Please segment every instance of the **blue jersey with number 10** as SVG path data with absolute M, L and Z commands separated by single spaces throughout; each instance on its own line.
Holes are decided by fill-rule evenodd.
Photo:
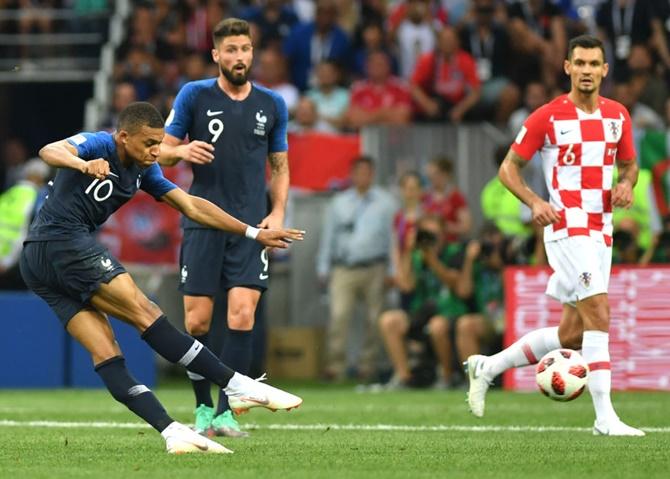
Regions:
M 268 89 L 252 84 L 251 92 L 243 101 L 233 100 L 219 86 L 216 78 L 186 83 L 176 97 L 172 111 L 166 121 L 166 133 L 179 139 L 200 140 L 214 145 L 214 159 L 210 164 L 202 165 L 193 164 L 193 180 L 190 193 L 207 199 L 243 221 L 255 225 L 266 215 L 266 162 L 269 153 L 285 152 L 288 148 L 286 136 L 288 113 L 284 100 L 276 93 Z M 186 218 L 183 224 L 185 228 L 202 228 Z
M 163 176 L 162 171 L 157 163 L 145 168 L 134 163 L 125 168 L 119 159 L 113 135 L 107 132 L 88 133 L 84 131 L 66 140 L 75 147 L 80 158 L 87 161 L 103 158 L 109 162 L 110 174 L 104 180 L 99 180 L 69 168 L 60 169 L 50 187 L 47 199 L 31 225 L 26 241 L 40 241 L 69 239 L 82 234 L 90 234 L 106 221 L 109 217 L 141 189 L 158 199 L 173 189 L 178 187 Z

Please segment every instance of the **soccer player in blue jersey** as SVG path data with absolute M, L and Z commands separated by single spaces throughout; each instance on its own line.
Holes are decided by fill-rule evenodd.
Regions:
M 59 168 L 47 199 L 30 227 L 20 261 L 21 273 L 27 285 L 48 303 L 69 333 L 90 352 L 96 371 L 114 398 L 155 428 L 165 438 L 168 453 L 203 452 L 218 453 L 231 452 L 223 446 L 200 435 L 172 419 L 149 389 L 130 374 L 107 318 L 111 315 L 137 328 L 145 342 L 163 357 L 207 378 L 225 390 L 234 409 L 240 411 L 259 406 L 275 409 L 291 409 L 303 401 L 298 397 L 249 378 L 230 369 L 198 341 L 173 327 L 158 306 L 149 300 L 138 288 L 124 268 L 93 236 L 97 228 L 140 189 L 165 202 L 195 222 L 236 234 L 249 243 L 257 242 L 266 247 L 285 247 L 289 241 L 302 239 L 303 232 L 292 229 L 258 229 L 241 222 L 207 200 L 186 193 L 164 178 L 157 162 L 164 133 L 162 116 L 151 104 L 141 102 L 132 104 L 120 113 L 117 132 L 82 133 L 43 147 L 39 155 L 50 166 Z
M 248 22 L 230 17 L 220 22 L 213 31 L 213 59 L 219 66 L 219 77 L 186 83 L 180 90 L 166 124 L 166 134 L 161 150 L 160 164 L 172 165 L 183 159 L 191 163 L 194 176 L 190 193 L 206 198 L 247 223 L 262 228 L 282 228 L 289 184 L 286 130 L 288 119 L 287 108 L 282 98 L 274 92 L 251 83 L 248 78 L 253 52 Z M 221 356 L 222 361 L 242 373 L 247 373 L 251 362 L 251 340 L 255 311 L 262 292 L 267 288 L 269 272 L 267 250 L 260 245 L 242 241 L 238 237 L 183 219 L 184 235 L 180 260 L 181 280 L 179 289 L 184 293 L 185 329 L 206 345 L 214 307 L 214 297 L 220 289 L 227 291 L 227 317 L 228 333 Z M 202 433 L 239 437 L 245 435 L 230 410 L 226 395 L 221 391 L 216 411 L 213 404 L 209 382 L 193 371 L 189 371 L 196 398 L 196 430 Z M 269 189 L 271 201 L 269 215 L 266 193 L 266 161 L 270 164 L 271 174 Z M 182 144 L 186 136 L 190 142 Z

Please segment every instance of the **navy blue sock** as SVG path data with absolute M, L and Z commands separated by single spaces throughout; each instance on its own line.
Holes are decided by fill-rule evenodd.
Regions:
M 174 363 L 179 363 L 190 371 L 206 378 L 222 388 L 226 386 L 235 372 L 226 366 L 208 349 L 192 337 L 179 331 L 169 322 L 165 316 L 161 316 L 148 328 L 144 332 L 141 337 L 150 347 L 167 360 Z
M 230 365 L 231 368 L 242 374 L 247 374 L 251 363 L 252 351 L 252 331 L 233 330 L 229 329 L 221 355 L 221 361 Z M 220 389 L 216 416 L 229 409 L 228 399 L 224 391 Z
M 211 393 L 211 384 L 209 380 L 198 374 L 188 371 L 186 372 L 191 382 L 196 401 L 196 408 L 203 404 L 209 407 L 213 407 L 213 401 Z M 208 333 L 200 335 L 194 335 L 193 338 L 201 343 L 204 347 L 209 348 Z
M 125 405 L 134 413 L 161 433 L 173 421 L 156 397 L 147 387 L 139 383 L 130 373 L 126 367 L 125 360 L 122 356 L 115 356 L 95 366 L 95 370 L 101 378 L 114 398 Z

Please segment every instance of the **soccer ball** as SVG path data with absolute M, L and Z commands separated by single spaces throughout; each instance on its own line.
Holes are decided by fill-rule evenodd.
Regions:
M 569 401 L 574 399 L 581 395 L 586 386 L 589 369 L 587 364 L 579 353 L 573 350 L 567 349 L 557 349 L 546 354 L 539 362 L 536 367 L 536 381 L 539 388 L 542 393 L 552 399 L 558 401 Z

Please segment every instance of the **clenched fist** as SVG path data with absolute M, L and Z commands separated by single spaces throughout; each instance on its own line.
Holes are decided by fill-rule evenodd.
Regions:
M 104 179 L 109 175 L 110 171 L 109 163 L 105 159 L 99 158 L 84 163 L 82 167 L 82 173 L 97 179 Z

